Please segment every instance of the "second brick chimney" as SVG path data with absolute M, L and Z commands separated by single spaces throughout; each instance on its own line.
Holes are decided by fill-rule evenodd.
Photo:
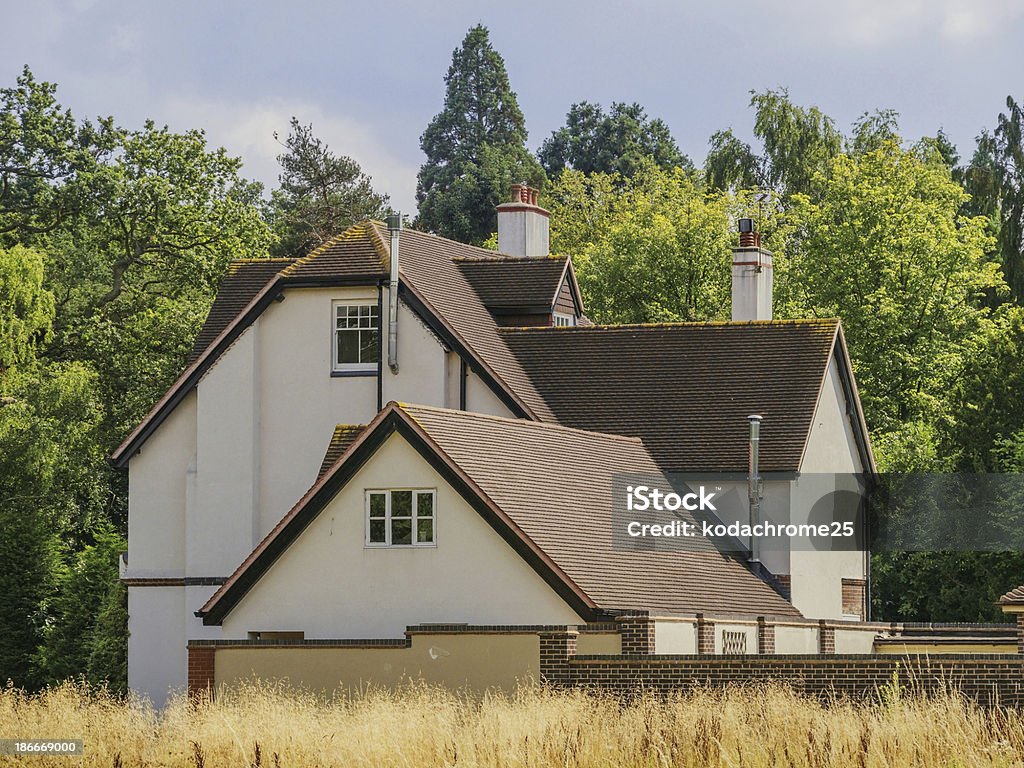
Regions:
M 501 254 L 513 256 L 549 256 L 549 212 L 537 205 L 539 191 L 522 183 L 512 185 L 510 201 L 497 206 L 498 232 L 498 249 Z

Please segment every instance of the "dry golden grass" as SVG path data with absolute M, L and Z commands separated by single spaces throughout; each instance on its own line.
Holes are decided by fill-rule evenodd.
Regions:
M 928 699 L 891 694 L 872 704 L 834 702 L 827 706 L 779 687 L 700 690 L 664 698 L 644 695 L 625 705 L 609 697 L 527 687 L 515 693 L 474 698 L 420 685 L 397 692 L 373 691 L 333 700 L 258 683 L 221 693 L 215 701 L 191 705 L 179 698 L 160 714 L 138 701 L 118 699 L 72 683 L 33 696 L 11 689 L 0 691 L 0 738 L 81 738 L 86 741 L 84 758 L 52 757 L 6 758 L 13 765 L 93 766 L 132 768 L 136 766 L 300 768 L 319 766 L 540 766 L 632 768 L 642 766 L 1024 766 L 1024 713 L 1016 710 L 984 710 L 952 694 Z

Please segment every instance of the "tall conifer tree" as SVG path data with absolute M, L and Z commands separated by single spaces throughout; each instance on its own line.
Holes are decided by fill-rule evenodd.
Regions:
M 488 29 L 478 25 L 470 29 L 460 48 L 454 51 L 451 65 L 445 78 L 446 92 L 444 107 L 432 120 L 421 137 L 421 146 L 427 157 L 418 175 L 419 226 L 452 239 L 475 243 L 483 242 L 496 228 L 495 206 L 504 201 L 511 184 L 519 180 L 539 186 L 544 180 L 543 170 L 525 147 L 527 135 L 524 118 L 510 85 L 503 59 L 490 45 Z

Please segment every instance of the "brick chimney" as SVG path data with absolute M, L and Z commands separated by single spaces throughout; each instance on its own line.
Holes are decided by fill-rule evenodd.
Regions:
M 498 249 L 501 254 L 513 256 L 549 256 L 549 212 L 537 205 L 539 191 L 522 183 L 512 185 L 510 201 L 497 206 L 498 232 Z
M 760 233 L 754 231 L 753 219 L 739 219 L 739 246 L 732 249 L 732 321 L 771 320 L 773 317 L 772 301 L 773 287 L 772 253 L 761 247 Z

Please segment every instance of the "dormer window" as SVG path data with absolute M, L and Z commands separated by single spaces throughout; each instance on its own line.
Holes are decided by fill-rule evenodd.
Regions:
M 553 312 L 553 325 L 556 327 L 571 327 L 576 325 L 576 319 L 574 315 L 564 314 L 565 313 Z
M 372 300 L 347 300 L 333 303 L 334 333 L 332 359 L 332 370 L 336 373 L 376 372 L 379 360 L 379 335 L 380 331 L 379 310 L 377 303 Z

